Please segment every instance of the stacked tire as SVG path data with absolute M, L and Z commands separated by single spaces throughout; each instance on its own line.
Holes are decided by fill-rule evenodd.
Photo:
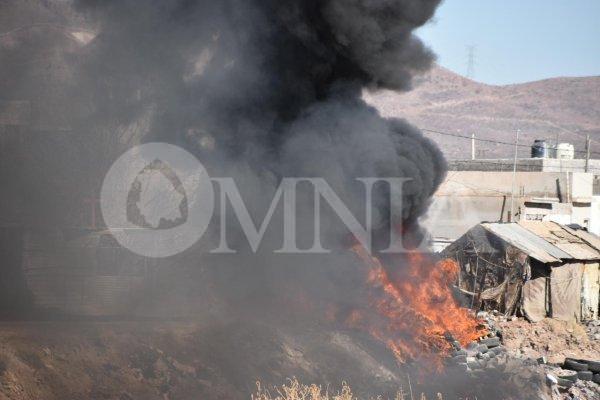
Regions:
M 577 379 L 587 381 L 592 381 L 596 383 L 600 384 L 600 361 L 596 361 L 579 359 L 567 358 L 563 365 L 563 369 L 568 370 L 576 372 L 575 373 L 566 377 L 562 377 L 563 382 L 565 380 L 571 381 L 574 383 Z

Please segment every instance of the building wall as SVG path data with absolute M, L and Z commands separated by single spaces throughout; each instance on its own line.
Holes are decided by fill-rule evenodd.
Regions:
M 479 222 L 489 222 L 508 221 L 511 208 L 511 196 L 513 185 L 513 172 L 473 171 L 450 171 L 434 197 L 427 216 L 423 219 L 423 223 L 430 233 L 435 243 L 447 243 L 457 239 Z M 591 231 L 600 231 L 600 195 L 592 208 L 594 173 L 527 172 L 517 172 L 516 177 L 514 210 L 518 214 L 525 219 L 535 220 L 536 216 L 543 215 L 544 219 L 566 224 L 576 223 L 582 226 L 590 226 Z
M 552 172 L 556 173 L 565 172 L 577 172 L 584 173 L 586 168 L 586 162 L 584 159 L 564 160 L 545 158 L 547 159 L 519 159 L 517 162 L 517 171 L 522 172 Z M 465 159 L 463 160 L 451 160 L 449 163 L 449 169 L 453 171 L 475 171 L 506 172 L 512 172 L 514 168 L 514 159 L 485 159 L 475 160 Z M 589 160 L 587 171 L 596 175 L 600 175 L 600 160 Z

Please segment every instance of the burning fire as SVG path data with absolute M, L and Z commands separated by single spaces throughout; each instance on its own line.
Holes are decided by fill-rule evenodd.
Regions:
M 451 287 L 459 272 L 459 266 L 452 260 L 445 260 L 434 264 L 418 253 L 409 253 L 408 264 L 397 271 L 399 275 L 394 277 L 384 267 L 379 259 L 370 255 L 361 245 L 355 245 L 352 249 L 369 268 L 368 275 L 368 282 L 372 291 L 372 305 L 377 312 L 375 316 L 359 311 L 352 312 L 346 322 L 351 326 L 367 329 L 373 336 L 387 344 L 401 364 L 411 360 L 421 360 L 440 372 L 443 368 L 442 360 L 452 349 L 452 341 L 457 340 L 463 346 L 485 334 L 475 317 L 459 305 L 453 295 Z

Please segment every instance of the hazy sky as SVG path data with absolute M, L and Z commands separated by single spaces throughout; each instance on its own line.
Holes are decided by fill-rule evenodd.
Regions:
M 419 35 L 438 55 L 440 64 L 463 75 L 467 72 L 468 46 L 476 45 L 474 76 L 475 80 L 493 84 L 505 84 L 523 82 L 559 76 L 579 76 L 600 75 L 600 0 L 446 0 L 439 9 L 434 21 L 419 31 Z

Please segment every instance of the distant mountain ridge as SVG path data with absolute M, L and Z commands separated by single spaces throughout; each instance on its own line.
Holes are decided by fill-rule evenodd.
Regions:
M 513 143 L 517 129 L 521 130 L 520 145 L 531 145 L 535 139 L 546 139 L 552 142 L 556 141 L 573 143 L 578 151 L 584 151 L 586 134 L 590 134 L 593 142 L 592 151 L 600 153 L 600 76 L 575 78 L 553 78 L 527 83 L 502 86 L 487 85 L 469 79 L 436 65 L 429 73 L 415 79 L 414 89 L 406 94 L 389 91 L 365 92 L 365 99 L 377 108 L 384 116 L 404 118 L 418 127 L 469 137 L 475 132 L 477 138 Z M 448 159 L 471 157 L 470 140 L 439 134 L 425 133 L 440 146 Z M 477 141 L 477 155 L 481 158 L 511 157 L 514 153 L 514 147 L 501 144 Z M 529 152 L 526 147 L 520 147 L 520 157 L 528 157 Z

